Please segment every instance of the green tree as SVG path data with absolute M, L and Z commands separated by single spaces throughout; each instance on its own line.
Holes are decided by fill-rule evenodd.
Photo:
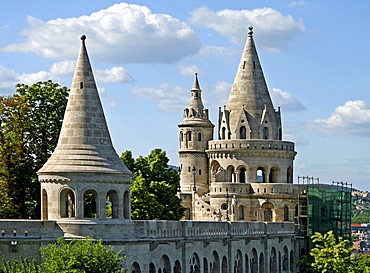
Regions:
M 78 273 L 82 273 L 86 272 L 91 273 L 108 273 L 125 272 L 121 264 L 125 257 L 120 257 L 123 250 L 115 253 L 112 246 L 107 247 L 103 245 L 102 240 L 94 241 L 90 238 L 83 240 L 74 239 L 67 243 L 63 238 L 59 238 L 56 244 L 51 244 L 45 247 L 41 247 L 40 250 L 44 261 L 41 265 L 44 273 L 53 273 L 57 272 L 62 273 L 68 273 L 73 272 Z
M 104 247 L 102 240 L 95 241 L 90 238 L 82 239 L 74 239 L 68 242 L 63 238 L 58 238 L 57 243 L 39 248 L 44 262 L 39 266 L 34 260 L 30 261 L 26 258 L 21 257 L 17 260 L 6 261 L 2 260 L 1 272 L 8 273 L 53 273 L 57 272 L 62 273 L 111 273 L 126 272 L 121 263 L 126 258 L 121 256 L 123 250 L 114 253 L 112 246 Z
M 309 255 L 313 259 L 307 258 L 302 262 L 309 268 L 310 271 L 320 273 L 344 273 L 351 272 L 351 260 L 350 255 L 353 249 L 353 248 L 347 246 L 349 240 L 343 240 L 342 236 L 337 239 L 334 235 L 332 230 L 324 234 L 317 232 L 311 237 L 312 241 L 315 243 L 315 247 L 310 250 Z
M 176 170 L 169 168 L 168 164 L 169 160 L 165 152 L 158 148 L 153 150 L 147 157 L 140 156 L 135 160 L 132 155 L 131 151 L 126 151 L 121 155 L 121 159 L 134 174 L 133 181 L 131 188 L 131 213 L 132 219 L 143 220 L 150 220 L 154 219 L 167 220 L 178 220 L 182 218 L 185 210 L 181 204 L 181 200 L 176 196 L 180 181 L 179 176 Z
M 0 96 L 0 188 L 4 190 L 0 195 L 0 197 L 6 196 L 9 199 L 0 198 L 0 218 L 40 218 L 40 210 L 38 206 L 40 202 L 40 185 L 37 179 L 36 172 L 40 169 L 50 156 L 56 146 L 67 101 L 68 89 L 50 81 L 36 83 L 30 86 L 23 84 L 17 84 L 16 94 L 9 96 Z
M 26 258 L 20 257 L 18 258 L 20 259 L 15 259 L 8 261 L 4 259 L 2 259 L 2 265 L 0 269 L 0 273 L 37 273 L 41 272 L 41 266 L 37 264 L 35 260 L 30 260 Z
M 354 255 L 351 260 L 353 272 L 360 272 L 369 273 L 370 271 L 370 255 L 360 254 L 356 254 L 358 255 Z

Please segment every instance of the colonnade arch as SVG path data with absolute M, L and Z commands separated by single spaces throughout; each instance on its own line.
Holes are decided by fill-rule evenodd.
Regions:
M 273 165 L 270 167 L 264 165 L 250 166 L 237 164 L 235 165 L 229 165 L 224 167 L 216 160 L 212 160 L 210 167 L 210 173 L 213 178 L 214 176 L 213 182 L 247 183 L 279 183 L 283 182 L 282 179 L 280 167 L 276 165 Z M 292 176 L 291 167 L 289 167 L 287 173 L 287 183 L 292 183 Z
M 293 250 L 289 249 L 285 245 L 282 250 L 284 254 L 283 257 L 277 249 L 273 246 L 266 252 L 254 247 L 246 253 L 242 253 L 241 249 L 237 249 L 234 256 L 233 261 L 229 261 L 232 268 L 228 268 L 228 259 L 226 255 L 223 255 L 221 260 L 219 254 L 215 249 L 210 256 L 200 259 L 198 253 L 194 252 L 190 257 L 186 266 L 184 267 L 189 268 L 184 272 L 197 273 L 227 273 L 231 272 L 238 273 L 266 273 L 264 272 L 275 273 L 284 271 L 287 272 L 294 272 L 295 268 L 295 263 Z M 171 259 L 165 254 L 160 257 L 159 263 L 153 262 L 155 261 L 149 263 L 149 273 L 167 273 L 172 272 L 177 273 L 181 273 L 182 267 L 180 260 L 175 260 L 171 268 Z M 135 261 L 131 266 L 130 273 L 141 273 L 141 266 Z
M 75 206 L 76 202 L 75 193 L 71 188 L 65 188 L 61 190 L 60 195 L 60 217 L 64 218 L 68 218 L 75 217 Z M 47 194 L 46 192 L 45 190 L 45 194 Z

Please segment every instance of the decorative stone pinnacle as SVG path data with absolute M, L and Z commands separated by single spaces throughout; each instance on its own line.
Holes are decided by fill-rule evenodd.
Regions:
M 86 40 L 86 35 L 81 35 L 80 38 L 83 42 L 84 41 Z
M 251 24 L 249 27 L 249 32 L 248 33 L 249 37 L 253 37 L 253 27 Z

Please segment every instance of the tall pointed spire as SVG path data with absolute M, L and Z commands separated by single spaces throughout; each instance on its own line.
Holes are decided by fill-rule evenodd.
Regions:
M 225 110 L 230 114 L 229 118 L 230 122 L 229 126 L 232 140 L 239 138 L 238 131 L 241 127 L 241 120 L 248 123 L 246 127 L 250 129 L 250 134 L 248 134 L 247 138 L 262 138 L 261 129 L 262 115 L 264 111 L 268 118 L 266 120 L 271 131 L 270 139 L 277 139 L 279 136 L 279 131 L 281 126 L 280 113 L 275 112 L 261 66 L 253 38 L 253 27 L 250 25 L 247 39 L 238 68 L 232 89 Z
M 47 173 L 91 173 L 124 174 L 131 175 L 131 173 L 120 159 L 114 150 L 107 125 L 87 52 L 85 44 L 86 36 L 82 34 L 81 38 L 82 42 L 72 83 L 71 89 L 57 146 L 52 155 L 44 166 L 39 170 L 38 174 Z
M 201 117 L 204 109 L 204 106 L 202 101 L 201 94 L 202 91 L 199 84 L 197 73 L 195 73 L 194 83 L 192 88 L 191 91 L 192 96 L 190 102 L 189 108 L 192 109 L 193 109 L 198 112 Z

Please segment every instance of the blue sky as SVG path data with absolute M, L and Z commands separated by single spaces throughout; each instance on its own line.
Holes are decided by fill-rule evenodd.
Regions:
M 183 110 L 189 102 L 194 73 L 198 71 L 205 107 L 210 109 L 212 122 L 217 125 L 218 107 L 226 104 L 250 23 L 254 26 L 254 37 L 266 79 L 276 108 L 281 107 L 283 118 L 283 139 L 296 142 L 295 183 L 298 175 L 319 177 L 322 182 L 342 181 L 352 183 L 355 188 L 369 190 L 368 184 L 370 175 L 370 70 L 369 1 L 361 0 L 353 2 L 333 0 L 323 1 L 236 0 L 190 1 L 143 1 L 121 2 L 107 0 L 19 1 L 4 1 L 0 13 L 0 95 L 14 94 L 14 86 L 17 82 L 30 83 L 50 79 L 70 87 L 75 62 L 80 44 L 80 34 L 87 34 L 86 43 L 114 144 L 118 154 L 126 150 L 132 150 L 135 156 L 146 155 L 155 148 L 166 150 L 172 165 L 178 165 L 178 131 L 177 124 L 181 121 Z

